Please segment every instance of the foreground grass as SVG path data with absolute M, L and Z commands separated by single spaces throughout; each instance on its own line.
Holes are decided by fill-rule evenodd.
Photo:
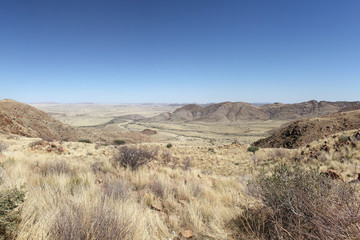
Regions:
M 357 174 L 357 163 L 360 158 L 360 146 L 357 132 L 346 132 L 346 138 L 342 135 L 313 143 L 309 146 L 296 150 L 274 149 L 261 149 L 255 153 L 248 152 L 246 145 L 236 143 L 228 145 L 210 147 L 180 146 L 176 144 L 170 149 L 158 144 L 145 144 L 137 146 L 152 152 L 152 161 L 143 161 L 142 166 L 131 165 L 132 161 L 122 164 L 122 157 L 116 158 L 117 147 L 111 146 L 100 146 L 84 143 L 62 143 L 40 144 L 39 140 L 20 138 L 7 138 L 3 140 L 4 147 L 0 156 L 0 176 L 4 183 L 0 185 L 0 191 L 17 188 L 25 185 L 26 196 L 24 202 L 16 211 L 20 213 L 19 219 L 14 222 L 16 226 L 15 239 L 179 239 L 183 230 L 191 230 L 194 239 L 265 239 L 280 236 L 285 239 L 289 236 L 281 222 L 288 222 L 289 213 L 277 216 L 277 209 L 267 205 L 261 195 L 254 196 L 248 195 L 248 181 L 263 172 L 267 177 L 280 162 L 296 166 L 302 165 L 302 172 L 310 168 L 316 169 L 313 176 L 329 168 L 336 170 L 347 181 L 354 179 Z M 285 182 L 283 192 L 287 204 L 289 193 L 298 195 L 297 200 L 306 195 L 306 188 L 292 187 Z M 277 184 L 261 189 L 267 192 L 265 200 L 270 198 L 280 189 Z M 301 224 L 291 228 L 297 230 L 290 236 L 295 236 L 304 225 L 310 229 L 315 225 L 300 218 Z M 342 208 L 337 208 L 338 200 L 333 193 L 328 199 L 330 203 L 336 203 L 328 206 L 335 213 Z M 348 237 L 357 236 L 358 229 L 355 221 L 354 229 Z M 307 186 L 309 177 L 305 177 L 303 183 L 298 186 Z M 324 206 L 322 197 L 314 203 Z M 299 239 L 311 239 L 303 234 Z M 315 211 L 321 217 L 322 212 Z M 128 169 L 123 166 L 133 166 Z M 306 199 L 300 203 L 310 201 Z M 264 227 L 264 223 L 271 224 Z
M 21 208 L 21 221 L 18 227 L 16 239 L 172 239 L 184 230 L 191 230 L 194 235 L 192 239 L 231 239 L 232 230 L 229 224 L 237 215 L 244 200 L 243 191 L 244 185 L 232 177 L 224 177 L 207 175 L 198 170 L 185 170 L 181 168 L 158 167 L 152 168 L 145 166 L 135 171 L 113 166 L 110 161 L 84 161 L 58 157 L 53 159 L 43 158 L 32 159 L 15 156 L 15 158 L 9 158 L 2 164 L 3 176 L 7 186 L 19 186 L 25 184 L 27 192 L 25 201 Z

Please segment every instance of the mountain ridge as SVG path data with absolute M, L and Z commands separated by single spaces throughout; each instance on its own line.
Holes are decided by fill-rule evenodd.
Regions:
M 148 119 L 150 121 L 183 121 L 187 122 L 192 121 L 211 121 L 209 122 L 226 121 L 253 120 L 293 120 L 308 117 L 320 116 L 341 111 L 343 109 L 352 109 L 360 104 L 359 101 L 352 102 L 340 101 L 335 102 L 310 100 L 310 101 L 292 104 L 274 103 L 270 104 L 266 104 L 259 106 L 244 102 L 224 102 L 212 104 L 206 106 L 202 106 L 197 104 L 188 104 L 177 109 L 173 112 L 164 113 Z
M 339 132 L 351 130 L 360 129 L 360 110 L 356 110 L 352 111 L 335 113 L 319 117 L 311 118 L 305 118 L 288 123 L 276 130 L 272 131 L 272 134 L 253 143 L 256 146 L 266 148 L 297 148 L 303 146 L 312 142 L 332 135 Z

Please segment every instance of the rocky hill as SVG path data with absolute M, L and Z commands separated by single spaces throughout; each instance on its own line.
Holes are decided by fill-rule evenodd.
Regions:
M 343 109 L 351 109 L 359 105 L 359 102 L 337 102 L 317 101 L 314 100 L 295 104 L 285 104 L 277 103 L 258 106 L 243 102 L 226 102 L 204 106 L 193 104 L 186 105 L 176 110 L 172 113 L 165 113 L 148 120 L 159 121 L 226 121 L 251 120 L 292 120 L 307 117 L 312 117 L 319 116 L 340 111 Z
M 6 99 L 0 101 L 0 133 L 7 134 L 14 134 L 29 137 L 36 137 L 54 140 L 63 140 L 76 141 L 80 139 L 99 140 L 99 137 L 85 130 L 65 125 L 55 119 L 48 114 L 29 105 L 12 100 Z
M 304 119 L 299 120 L 292 122 L 273 132 L 271 136 L 261 139 L 254 143 L 255 147 L 256 146 L 267 148 L 281 148 L 279 147 L 288 148 L 296 148 L 307 144 L 315 140 L 316 140 L 331 136 L 332 134 L 340 132 L 349 130 L 360 129 L 360 110 L 346 112 L 336 113 L 320 117 Z

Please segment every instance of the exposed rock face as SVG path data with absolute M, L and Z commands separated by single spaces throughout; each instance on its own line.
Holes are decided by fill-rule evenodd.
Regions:
M 355 111 L 346 112 L 340 113 L 336 113 L 316 118 L 312 118 L 299 120 L 293 122 L 273 132 L 271 136 L 259 140 L 252 145 L 261 147 L 280 148 L 278 147 L 291 148 L 296 148 L 307 144 L 313 141 L 330 136 L 332 134 L 343 131 L 358 129 L 360 129 L 360 109 Z M 327 146 L 324 146 L 326 151 Z
M 94 135 L 86 131 L 63 124 L 52 117 L 48 114 L 29 105 L 6 99 L 4 100 L 0 100 L 0 133 L 9 133 L 29 137 L 36 137 L 54 140 L 71 140 L 75 141 L 79 139 L 97 139 Z
M 360 102 L 359 102 L 355 104 L 354 104 L 339 110 L 339 112 L 345 112 L 349 111 L 360 110 Z
M 341 178 L 340 174 L 335 171 L 331 169 L 329 169 L 324 172 L 322 172 L 323 175 L 332 179 L 333 180 L 342 180 L 343 182 L 342 176 Z
M 314 100 L 295 104 L 285 104 L 277 103 L 258 106 L 243 102 L 226 102 L 204 106 L 193 104 L 186 105 L 176 110 L 172 113 L 165 113 L 148 120 L 161 121 L 226 121 L 249 120 L 292 120 L 307 117 L 321 116 L 322 115 L 338 112 L 342 109 L 350 109 L 360 104 L 359 102 L 328 102 L 324 101 L 318 102 Z

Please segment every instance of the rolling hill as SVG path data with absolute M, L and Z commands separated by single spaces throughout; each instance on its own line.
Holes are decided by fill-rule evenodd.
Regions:
M 207 105 L 209 106 L 202 106 L 195 104 L 189 104 L 177 109 L 172 113 L 165 113 L 149 119 L 151 121 L 208 121 L 212 122 L 223 121 L 254 120 L 293 120 L 306 117 L 314 117 L 337 112 L 343 109 L 351 109 L 359 105 L 359 102 L 337 102 L 317 101 L 314 100 L 295 104 L 288 104 L 276 103 L 259 106 L 252 105 L 244 102 L 226 102 Z
M 14 134 L 29 137 L 57 140 L 64 140 L 75 141 L 82 139 L 99 140 L 99 137 L 85 130 L 66 125 L 56 120 L 48 114 L 29 105 L 12 100 L 6 99 L 0 101 L 0 133 L 7 134 Z
M 333 134 L 340 132 L 349 130 L 360 129 L 360 110 L 336 113 L 320 117 L 297 120 L 288 124 L 273 132 L 269 137 L 258 140 L 253 145 L 266 148 L 296 148 L 307 144 L 315 140 L 316 140 L 331 136 Z

